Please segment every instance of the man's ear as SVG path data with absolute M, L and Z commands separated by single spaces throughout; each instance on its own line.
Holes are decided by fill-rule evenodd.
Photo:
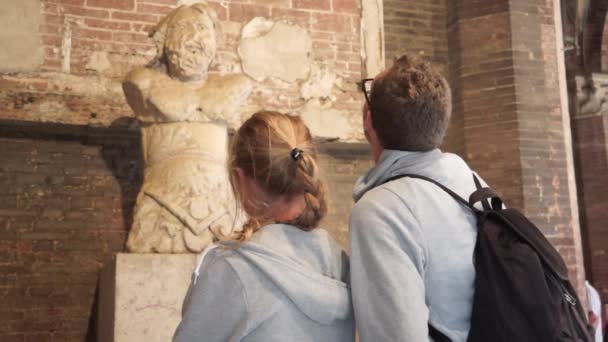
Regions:
M 373 128 L 371 115 L 371 111 L 369 110 L 369 106 L 366 104 L 364 107 L 364 118 L 363 116 L 364 123 L 364 127 L 367 129 Z

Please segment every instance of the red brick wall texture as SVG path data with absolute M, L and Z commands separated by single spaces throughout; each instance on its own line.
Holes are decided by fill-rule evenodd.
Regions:
M 143 167 L 138 132 L 121 129 L 93 128 L 39 124 L 30 124 L 20 127 L 0 125 L 0 147 L 3 151 L 0 171 L 0 304 L 0 341 L 56 341 L 60 342 L 81 341 L 93 341 L 95 336 L 95 299 L 99 271 L 116 253 L 124 251 L 124 245 L 131 222 L 134 203 L 141 184 Z M 361 144 L 334 143 L 322 145 L 319 163 L 329 186 L 329 212 L 322 224 L 342 245 L 347 245 L 347 221 L 352 202 L 350 198 L 352 186 L 358 176 L 372 165 L 369 148 Z
M 178 0 L 40 0 L 42 15 L 40 34 L 45 53 L 44 62 L 40 71 L 13 75 L 0 75 L 0 104 L 4 109 L 0 114 L 0 118 L 33 121 L 44 120 L 74 124 L 109 125 L 120 118 L 134 116 L 123 99 L 119 82 L 127 72 L 150 61 L 156 50 L 147 33 L 162 17 L 176 7 Z M 217 56 L 211 68 L 214 73 L 239 68 L 240 62 L 237 51 L 241 27 L 257 15 L 273 20 L 284 20 L 299 25 L 310 32 L 313 45 L 312 58 L 327 64 L 343 81 L 348 90 L 335 92 L 334 109 L 351 112 L 360 110 L 361 99 L 353 84 L 361 78 L 360 5 L 358 0 L 249 0 L 225 1 L 225 6 L 218 0 L 210 0 L 222 24 Z M 305 104 L 298 87 L 268 79 L 258 84 L 247 105 L 253 109 L 265 108 L 285 111 L 296 110 Z M 268 96 L 280 90 L 282 96 Z
M 0 147 L 3 151 L 0 171 L 0 293 L 0 341 L 90 341 L 95 297 L 99 270 L 118 252 L 123 251 L 135 197 L 142 180 L 138 136 L 124 138 L 114 135 L 106 141 L 95 141 L 95 137 L 81 134 L 77 137 L 66 131 L 59 135 L 55 126 L 45 126 L 44 130 L 49 133 L 19 138 L 5 132 L 0 133 Z M 11 127 L 12 133 L 18 128 Z M 25 130 L 36 128 L 29 126 Z

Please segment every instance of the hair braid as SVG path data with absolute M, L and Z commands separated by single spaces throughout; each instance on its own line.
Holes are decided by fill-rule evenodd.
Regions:
M 262 227 L 258 219 L 254 218 L 249 218 L 242 227 L 241 231 L 234 231 L 229 238 L 230 239 L 235 241 L 239 244 L 249 240 L 254 233 Z
M 320 221 L 325 215 L 327 211 L 326 195 L 326 191 L 324 183 L 319 176 L 318 167 L 314 158 L 310 154 L 304 153 L 302 158 L 296 161 L 297 165 L 295 179 L 296 182 L 301 182 L 306 206 L 303 212 L 294 220 L 291 223 L 305 230 L 310 230 L 316 227 Z

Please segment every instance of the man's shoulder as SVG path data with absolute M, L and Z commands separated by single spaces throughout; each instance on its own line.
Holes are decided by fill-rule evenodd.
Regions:
M 353 210 L 357 209 L 362 210 L 377 210 L 389 204 L 393 204 L 394 202 L 399 200 L 399 196 L 392 188 L 389 184 L 385 183 L 384 184 L 380 184 L 369 190 L 356 202 Z
M 357 229 L 358 226 L 366 227 L 372 224 L 376 225 L 382 221 L 386 226 L 395 227 L 400 227 L 402 222 L 409 221 L 413 215 L 407 200 L 394 189 L 392 185 L 384 184 L 370 190 L 356 203 L 351 212 L 350 221 L 350 225 L 351 229 Z

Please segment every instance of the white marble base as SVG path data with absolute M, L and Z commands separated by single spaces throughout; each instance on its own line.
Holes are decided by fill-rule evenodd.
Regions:
M 116 255 L 115 260 L 105 267 L 100 278 L 97 334 L 99 342 L 170 342 L 174 332 L 181 319 L 181 311 L 183 300 L 191 280 L 191 275 L 196 263 L 196 254 L 133 254 L 121 253 Z

